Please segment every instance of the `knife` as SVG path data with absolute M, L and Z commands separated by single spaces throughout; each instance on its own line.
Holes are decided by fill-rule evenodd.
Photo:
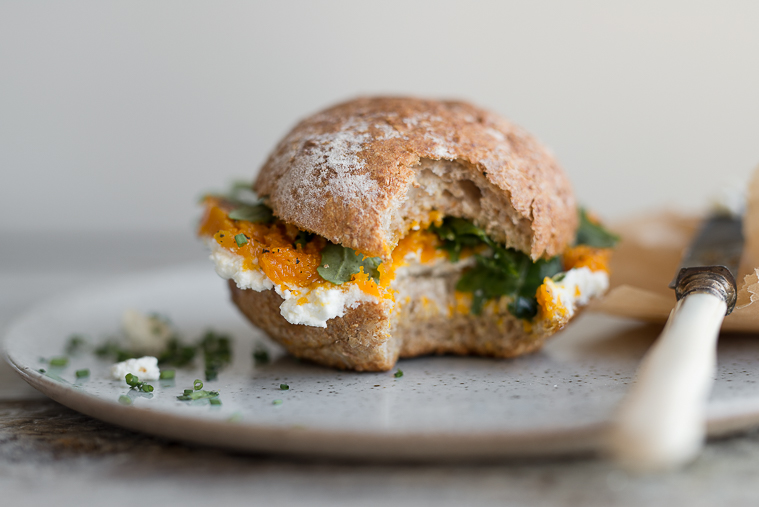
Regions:
M 613 419 L 608 436 L 607 449 L 617 463 L 630 470 L 649 471 L 673 469 L 688 463 L 698 455 L 706 436 L 705 409 L 716 371 L 716 342 L 723 319 L 734 309 L 737 298 L 736 277 L 744 242 L 741 217 L 715 216 L 705 221 L 697 236 L 685 253 L 678 271 L 669 288 L 674 288 L 677 301 L 661 334 L 643 359 L 636 376 L 636 380 Z

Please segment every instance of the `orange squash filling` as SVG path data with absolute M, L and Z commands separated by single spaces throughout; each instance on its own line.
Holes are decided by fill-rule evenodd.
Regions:
M 244 258 L 243 266 L 247 269 L 255 269 L 256 264 L 273 283 L 287 287 L 307 287 L 321 283 L 329 283 L 321 279 L 316 269 L 321 261 L 321 250 L 325 244 L 325 239 L 317 237 L 304 245 L 293 245 L 299 229 L 280 222 L 270 223 L 253 223 L 241 220 L 232 220 L 227 216 L 232 207 L 218 198 L 208 197 L 205 202 L 206 206 L 198 231 L 198 236 L 211 237 L 222 247 Z M 240 246 L 235 238 L 242 233 L 247 241 Z
M 294 243 L 299 231 L 296 227 L 277 221 L 270 223 L 252 223 L 247 221 L 230 219 L 228 215 L 234 206 L 218 197 L 206 197 L 205 210 L 198 229 L 198 236 L 213 238 L 221 247 L 244 258 L 243 265 L 244 269 L 260 269 L 274 283 L 289 289 L 300 288 L 313 288 L 333 285 L 321 277 L 317 271 L 321 261 L 321 252 L 327 241 L 317 235 L 304 245 Z M 406 255 L 419 252 L 421 263 L 428 263 L 447 254 L 439 248 L 441 243 L 437 235 L 425 229 L 432 223 L 440 223 L 443 215 L 433 211 L 428 222 L 421 224 L 401 239 L 392 253 L 392 262 L 379 264 L 379 283 L 361 268 L 360 272 L 353 275 L 349 283 L 354 283 L 364 292 L 375 297 L 395 300 L 391 284 L 395 278 L 397 269 L 407 264 Z M 580 245 L 567 249 L 562 256 L 564 269 L 587 267 L 593 271 L 604 271 L 608 273 L 611 250 Z M 535 292 L 541 318 L 563 316 L 567 310 L 558 302 L 554 301 L 545 282 Z M 469 313 L 469 306 L 457 298 L 457 304 L 448 311 L 455 313 Z M 235 238 L 242 233 L 247 241 L 240 246 Z M 309 300 L 303 296 L 298 302 L 304 304 Z
M 594 272 L 601 271 L 609 273 L 609 264 L 612 250 L 607 248 L 597 248 L 584 245 L 578 245 L 568 248 L 562 255 L 562 259 L 564 270 L 569 271 L 570 269 L 586 267 Z M 560 301 L 555 301 L 548 289 L 547 277 L 538 289 L 536 295 L 539 311 L 538 320 L 564 318 L 568 311 Z M 581 296 L 579 287 L 576 287 L 575 296 Z
M 277 221 L 270 223 L 256 223 L 230 219 L 228 215 L 234 206 L 218 197 L 206 197 L 205 208 L 198 230 L 198 236 L 211 238 L 228 251 L 242 257 L 244 269 L 260 269 L 273 283 L 288 288 L 315 288 L 320 285 L 331 286 L 331 282 L 323 280 L 317 271 L 321 261 L 321 252 L 327 241 L 317 235 L 304 245 L 293 245 L 299 231 L 296 227 Z M 384 262 L 379 266 L 379 283 L 367 273 L 360 272 L 353 275 L 350 283 L 355 283 L 364 292 L 376 297 L 394 300 L 394 292 L 390 287 L 397 269 L 407 263 L 405 257 L 410 253 L 420 251 L 421 262 L 428 262 L 444 254 L 438 249 L 439 241 L 435 234 L 425 230 L 414 230 L 401 239 L 392 254 L 392 263 Z M 426 226 L 442 219 L 438 212 L 433 212 Z M 242 233 L 247 241 L 240 246 L 235 238 Z M 307 303 L 307 298 L 300 298 L 299 303 Z
M 588 267 L 592 271 L 604 271 L 609 273 L 609 264 L 612 250 L 607 248 L 596 248 L 585 245 L 579 245 L 567 249 L 562 256 L 563 264 L 565 271 L 574 268 Z

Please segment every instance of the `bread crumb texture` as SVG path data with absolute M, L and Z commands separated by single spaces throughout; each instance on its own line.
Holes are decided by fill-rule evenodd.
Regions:
M 525 131 L 497 115 L 464 102 L 426 100 L 411 98 L 381 97 L 356 99 L 333 107 L 303 120 L 280 142 L 263 167 L 254 185 L 255 192 L 264 197 L 281 220 L 368 255 L 389 259 L 396 244 L 414 224 L 434 211 L 471 220 L 497 241 L 527 253 L 534 259 L 559 255 L 573 239 L 577 225 L 576 206 L 569 181 L 550 153 Z

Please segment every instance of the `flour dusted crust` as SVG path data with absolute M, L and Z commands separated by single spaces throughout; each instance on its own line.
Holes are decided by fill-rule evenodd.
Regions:
M 499 116 L 464 102 L 390 98 L 360 98 L 335 106 L 302 121 L 278 145 L 263 167 L 254 185 L 256 192 L 265 198 L 280 219 L 366 254 L 388 259 L 397 242 L 415 223 L 424 221 L 432 210 L 472 220 L 497 241 L 527 253 L 534 259 L 560 254 L 574 237 L 577 225 L 576 204 L 567 178 L 552 156 L 528 133 Z

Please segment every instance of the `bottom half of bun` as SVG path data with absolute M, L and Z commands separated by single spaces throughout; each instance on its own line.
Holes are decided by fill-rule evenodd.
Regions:
M 330 319 L 325 328 L 291 324 L 279 312 L 283 300 L 274 290 L 258 291 L 238 288 L 234 281 L 228 281 L 233 302 L 250 321 L 287 349 L 294 356 L 327 366 L 360 371 L 384 371 L 392 369 L 398 359 L 434 354 L 476 355 L 506 358 L 518 356 L 539 349 L 547 338 L 567 322 L 553 322 L 551 326 L 531 325 L 513 316 L 507 309 L 508 299 L 493 301 L 478 315 L 473 315 L 454 288 L 459 275 L 455 273 L 444 276 L 411 276 L 397 285 L 396 304 L 388 300 L 362 303 L 354 308 L 348 308 L 343 316 Z

